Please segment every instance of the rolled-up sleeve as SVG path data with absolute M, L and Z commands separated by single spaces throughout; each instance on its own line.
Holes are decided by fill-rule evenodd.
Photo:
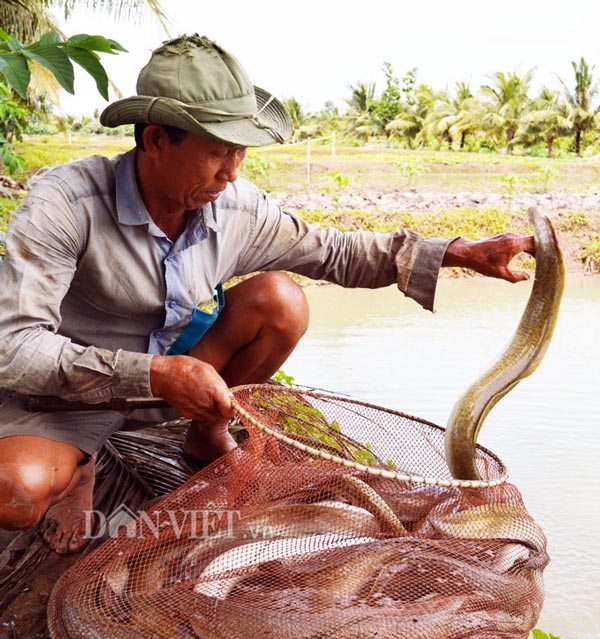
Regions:
M 17 213 L 7 237 L 7 255 L 0 269 L 0 386 L 28 394 L 44 394 L 94 403 L 115 397 L 132 395 L 151 396 L 149 374 L 151 355 L 80 345 L 57 333 L 61 322 L 61 303 L 69 287 L 77 266 L 78 257 L 87 239 L 85 230 L 72 213 L 70 204 L 58 187 L 45 183 L 32 191 Z
M 395 262 L 397 270 L 397 282 L 399 290 L 417 302 L 427 310 L 433 311 L 435 294 L 439 272 L 447 247 L 455 238 L 450 239 L 434 238 L 425 239 L 410 231 L 403 231 L 410 236 L 410 240 L 403 243 L 395 256 Z

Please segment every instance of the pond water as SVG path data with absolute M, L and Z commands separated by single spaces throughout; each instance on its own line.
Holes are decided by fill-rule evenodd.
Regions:
M 546 599 L 537 627 L 566 639 L 598 639 L 600 635 L 600 425 L 600 277 L 579 277 L 568 279 L 556 332 L 541 366 L 500 401 L 485 420 L 478 441 L 496 453 L 509 467 L 510 481 L 519 487 L 528 510 L 546 532 L 551 561 L 545 571 Z M 311 327 L 282 369 L 299 384 L 342 393 L 386 408 L 395 409 L 444 426 L 460 393 L 491 363 L 513 335 L 530 292 L 531 282 L 512 285 L 494 279 L 442 279 L 438 285 L 435 314 L 427 313 L 392 287 L 379 290 L 345 290 L 335 286 L 313 286 L 305 290 L 311 306 Z

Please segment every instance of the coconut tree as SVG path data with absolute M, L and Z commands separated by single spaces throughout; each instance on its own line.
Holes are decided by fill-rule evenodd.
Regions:
M 148 10 L 157 17 L 166 32 L 166 19 L 160 4 L 160 0 L 0 0 L 0 24 L 4 30 L 20 41 L 27 43 L 37 40 L 45 33 L 52 31 L 60 33 L 54 14 L 60 10 L 66 20 L 75 8 L 81 8 L 108 13 L 116 19 L 129 20 L 139 18 Z
M 351 112 L 359 115 L 367 113 L 371 110 L 375 92 L 375 83 L 358 82 L 355 86 L 350 84 L 348 88 L 351 90 L 351 96 L 346 102 Z
M 456 121 L 450 126 L 450 133 L 452 137 L 460 139 L 459 148 L 462 150 L 465 146 L 467 136 L 471 135 L 475 135 L 479 132 L 484 131 L 487 114 L 487 109 L 479 98 L 471 93 L 470 88 L 462 83 L 458 83 L 462 86 L 457 86 L 459 93 L 459 103 L 460 107 L 456 117 Z
M 571 93 L 565 82 L 561 80 L 570 109 L 569 115 L 575 134 L 575 151 L 580 157 L 585 133 L 593 127 L 598 115 L 598 107 L 593 108 L 592 103 L 594 98 L 598 92 L 598 81 L 594 81 L 593 72 L 595 65 L 590 66 L 582 56 L 579 62 L 571 62 L 575 75 L 575 89 Z
M 282 101 L 292 121 L 293 131 L 290 141 L 295 142 L 303 138 L 312 136 L 313 132 L 309 122 L 309 115 L 305 112 L 303 107 L 299 100 L 294 97 L 290 97 Z
M 310 115 L 309 120 L 315 125 L 319 135 L 324 136 L 328 135 L 341 129 L 344 120 L 340 114 L 338 108 L 333 101 L 327 100 L 324 105 L 324 108 Z
M 518 128 L 521 119 L 526 112 L 529 106 L 528 90 L 533 76 L 533 69 L 522 75 L 511 72 L 506 73 L 502 72 L 495 73 L 493 77 L 495 83 L 488 85 L 483 85 L 480 92 L 488 101 L 488 111 L 486 122 L 488 130 L 494 134 L 504 137 L 507 151 L 511 150 L 512 143 Z
M 345 117 L 347 131 L 351 134 L 366 142 L 371 136 L 376 134 L 378 130 L 378 125 L 374 111 L 375 83 L 369 83 L 359 82 L 355 85 L 348 85 L 351 92 L 351 97 L 345 100 L 349 108 Z
M 427 84 L 422 84 L 414 89 L 414 95 L 411 103 L 402 103 L 400 112 L 393 120 L 386 125 L 385 130 L 389 138 L 396 137 L 396 138 L 406 140 L 411 148 L 424 145 L 427 139 L 427 132 L 426 123 L 428 114 L 436 100 L 439 100 L 441 94 L 434 92 Z
M 464 129 L 457 128 L 468 107 L 468 101 L 473 98 L 469 84 L 464 82 L 457 82 L 455 86 L 456 90 L 456 94 L 454 98 L 446 91 L 439 92 L 431 108 L 428 113 L 426 121 L 426 126 L 431 133 L 435 136 L 439 136 L 448 143 L 449 149 L 452 150 L 455 136 L 460 138 L 460 149 L 464 147 L 465 138 L 467 131 Z
M 521 142 L 527 145 L 534 144 L 542 139 L 546 145 L 549 158 L 554 157 L 553 145 L 557 137 L 568 135 L 572 132 L 573 128 L 569 115 L 569 107 L 565 102 L 560 100 L 560 94 L 544 87 L 539 96 L 531 101 L 529 111 L 523 117 L 515 137 L 515 142 Z

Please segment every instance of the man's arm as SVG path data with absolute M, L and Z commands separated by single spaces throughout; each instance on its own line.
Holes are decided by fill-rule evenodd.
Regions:
M 434 297 L 440 268 L 458 266 L 472 269 L 484 275 L 501 278 L 513 282 L 527 279 L 527 274 L 512 272 L 507 266 L 513 257 L 524 250 L 533 254 L 533 237 L 506 233 L 488 239 L 473 241 L 462 238 L 425 238 L 406 229 L 387 234 L 359 231 L 345 233 L 332 228 L 322 229 L 316 224 L 309 224 L 296 215 L 284 213 L 264 195 L 259 201 L 244 250 L 239 253 L 239 274 L 259 270 L 288 270 L 316 279 L 326 279 L 346 287 L 376 288 L 396 283 L 401 292 L 416 301 L 427 310 L 433 310 Z
M 78 345 L 57 333 L 61 322 L 61 303 L 70 286 L 85 239 L 85 231 L 79 227 L 66 197 L 57 186 L 40 181 L 18 210 L 7 239 L 7 254 L 0 272 L 0 386 L 23 393 L 55 395 L 66 399 L 96 402 L 118 397 L 151 395 L 149 377 L 150 355 Z

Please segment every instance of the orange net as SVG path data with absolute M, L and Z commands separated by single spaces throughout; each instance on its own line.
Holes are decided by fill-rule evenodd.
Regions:
M 240 419 L 250 435 L 240 446 L 195 475 L 188 482 L 119 529 L 96 550 L 70 569 L 57 583 L 49 603 L 48 622 L 53 639 L 156 637 L 206 639 L 371 639 L 375 638 L 446 639 L 526 638 L 538 618 L 543 599 L 542 572 L 548 560 L 544 535 L 525 508 L 519 491 L 505 480 L 505 469 L 498 457 L 478 446 L 476 459 L 484 482 L 453 481 L 444 459 L 444 429 L 423 420 L 342 397 L 266 385 L 236 388 L 235 399 Z

